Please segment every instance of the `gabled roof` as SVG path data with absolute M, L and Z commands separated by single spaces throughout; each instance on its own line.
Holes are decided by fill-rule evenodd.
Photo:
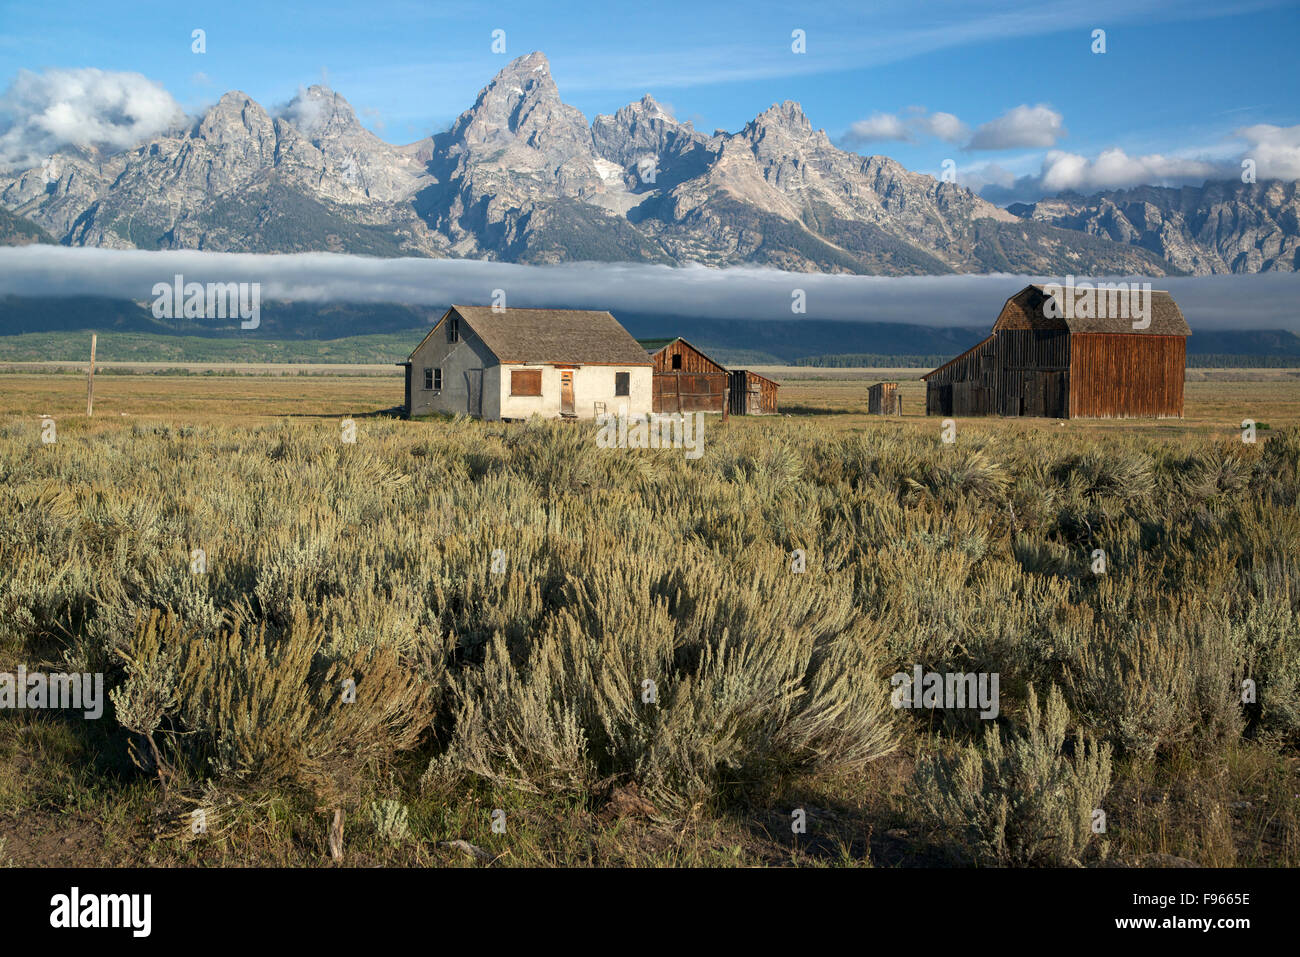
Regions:
M 438 325 L 454 312 L 476 334 L 501 363 L 556 364 L 597 364 L 643 366 L 651 364 L 646 352 L 608 311 L 511 308 L 496 310 L 489 306 L 470 306 L 452 305 Z
M 1130 303 L 1125 295 L 1112 296 L 1105 288 L 1096 291 L 1091 316 L 1066 315 L 1066 304 L 1057 296 L 1056 317 L 1049 317 L 1045 307 L 1050 297 L 1043 284 L 1031 284 L 1008 299 L 994 324 L 993 331 L 1016 330 L 1068 331 L 1075 334 L 1096 333 L 1187 336 L 1192 333 L 1179 308 L 1167 291 L 1151 289 L 1148 302 L 1150 323 L 1145 329 L 1134 329 Z
M 727 368 L 710 357 L 701 350 L 682 337 L 679 336 L 668 340 L 652 340 L 642 342 L 651 356 L 657 356 L 669 347 L 679 342 L 715 367 L 720 372 L 728 372 Z M 657 341 L 662 343 L 656 348 L 651 348 L 651 344 Z

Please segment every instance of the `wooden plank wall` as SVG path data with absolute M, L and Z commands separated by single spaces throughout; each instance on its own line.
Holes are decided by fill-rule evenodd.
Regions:
M 738 415 L 776 414 L 778 405 L 778 384 L 774 381 L 746 370 L 738 370 L 730 372 L 730 413 Z
M 1073 335 L 1069 384 L 1069 406 L 1072 417 L 1183 416 L 1186 340 L 1181 336 L 1154 336 L 1142 334 L 1094 334 Z
M 877 415 L 901 415 L 901 402 L 897 390 L 898 386 L 896 382 L 889 383 L 877 383 L 868 388 L 868 414 Z
M 927 378 L 927 415 L 982 415 L 1066 417 L 1182 416 L 1186 345 L 1184 337 L 1121 333 L 1072 334 L 1054 330 L 1004 329 Z
M 724 409 L 729 376 L 725 373 L 688 373 L 656 372 L 653 376 L 652 411 L 665 413 L 702 411 L 721 413 Z
M 1068 332 L 1024 329 L 1000 331 L 927 379 L 927 414 L 968 416 L 997 414 L 1007 416 L 1031 415 L 1063 417 L 1067 411 L 1065 404 L 1068 392 L 1065 384 L 1069 369 L 1070 340 Z
M 927 415 L 978 415 L 991 414 L 994 410 L 995 367 L 997 336 L 993 336 L 968 351 L 927 378 Z
M 997 364 L 1000 370 L 997 401 L 997 414 L 1009 416 L 1067 417 L 1068 388 L 1066 384 L 1069 370 L 1071 340 L 1068 332 L 1051 330 L 1005 330 L 997 334 Z

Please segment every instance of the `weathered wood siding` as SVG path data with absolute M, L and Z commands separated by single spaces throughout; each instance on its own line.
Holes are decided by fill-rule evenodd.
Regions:
M 657 412 L 723 412 L 726 402 L 726 393 L 728 386 L 728 375 L 724 373 L 666 373 L 656 372 L 653 377 L 653 390 L 652 411 Z
M 1137 416 L 1183 417 L 1186 339 L 1181 336 L 1093 333 L 1072 336 L 1069 384 L 1069 408 L 1072 417 L 1114 417 Z
M 899 385 L 895 382 L 877 383 L 868 388 L 868 413 L 874 415 L 901 415 L 901 399 L 897 391 Z
M 776 414 L 777 410 L 778 385 L 775 381 L 747 370 L 736 370 L 729 373 L 730 391 L 730 413 L 738 415 Z
M 999 370 L 1000 379 L 996 404 L 998 414 L 1008 416 L 1068 417 L 1068 381 L 1070 363 L 1071 337 L 1067 331 L 1024 329 L 1010 329 L 995 334 L 996 352 L 995 363 Z
M 726 374 L 726 369 L 683 340 L 678 339 L 670 343 L 652 355 L 655 373 L 671 373 L 677 371 L 685 373 L 716 373 Z M 672 361 L 674 356 L 680 356 L 681 360 L 679 369 L 673 369 Z
M 728 374 L 726 369 L 683 340 L 677 339 L 651 355 L 654 365 L 653 412 L 686 412 L 699 411 L 720 413 L 724 411 L 728 384 Z M 678 369 L 673 368 L 673 357 L 680 357 Z
M 927 377 L 927 414 L 968 416 L 985 415 L 1063 417 L 1067 415 L 1070 338 L 1067 332 L 1052 330 L 1013 329 L 998 332 Z
M 986 415 L 995 412 L 995 385 L 997 378 L 994 363 L 996 356 L 996 335 L 990 337 L 935 371 L 927 379 L 927 415 Z

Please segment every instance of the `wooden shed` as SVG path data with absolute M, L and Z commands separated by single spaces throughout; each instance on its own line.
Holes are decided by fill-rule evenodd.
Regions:
M 868 390 L 868 413 L 874 415 L 901 415 L 901 399 L 897 391 L 899 385 L 895 382 L 882 382 L 870 386 Z
M 730 413 L 737 415 L 775 414 L 777 410 L 778 383 L 751 370 L 733 370 L 729 373 L 730 385 Z
M 652 408 L 654 412 L 723 412 L 727 401 L 728 373 L 726 369 L 679 336 L 656 348 L 646 347 L 654 366 Z
M 1072 304 L 1059 303 L 1056 289 L 1032 284 L 1007 300 L 989 337 L 927 375 L 926 414 L 950 416 L 999 415 L 1068 418 L 1091 417 L 1182 417 L 1186 343 L 1190 328 L 1168 291 L 1148 291 L 1147 317 L 1136 325 L 1128 307 L 1117 308 L 1117 298 L 1104 291 L 1093 298 L 1098 307 L 1076 312 Z

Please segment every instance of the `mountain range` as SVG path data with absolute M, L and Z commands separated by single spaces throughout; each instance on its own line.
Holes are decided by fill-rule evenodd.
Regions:
M 405 146 L 391 146 L 366 130 L 342 95 L 313 85 L 275 115 L 241 92 L 229 92 L 202 115 L 132 150 L 106 153 L 92 147 L 63 149 L 38 167 L 0 176 L 0 243 L 49 240 L 75 246 L 283 253 L 320 250 L 383 256 L 461 257 L 538 264 L 586 260 L 724 266 L 750 262 L 789 270 L 891 275 L 999 272 L 1088 275 L 1295 271 L 1300 251 L 1295 183 L 1223 184 L 1056 198 L 1003 210 L 962 186 L 912 172 L 886 156 L 864 156 L 840 149 L 791 101 L 770 107 L 736 133 L 696 131 L 649 96 L 591 121 L 562 101 L 544 55 L 532 52 L 509 63 L 446 131 Z

